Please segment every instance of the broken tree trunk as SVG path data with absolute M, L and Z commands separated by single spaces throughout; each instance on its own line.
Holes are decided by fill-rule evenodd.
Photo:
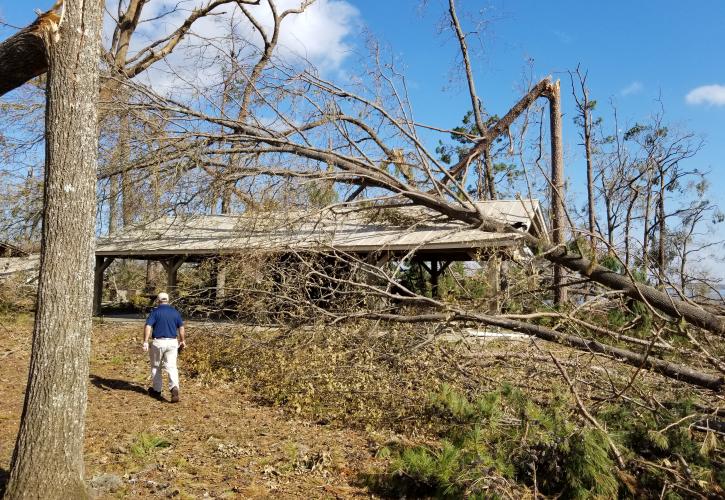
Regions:
M 594 265 L 590 260 L 569 252 L 565 248 L 547 253 L 546 258 L 555 264 L 559 264 L 611 289 L 623 291 L 626 295 L 637 300 L 645 301 L 655 308 L 677 319 L 681 318 L 694 325 L 720 336 L 725 336 L 725 322 L 724 318 L 711 313 L 696 305 L 674 298 L 665 292 L 650 286 L 633 282 L 628 276 L 617 273 L 599 265 Z
M 378 187 L 400 193 L 414 204 L 428 208 L 456 220 L 467 223 L 484 231 L 518 233 L 527 245 L 535 249 L 539 255 L 555 264 L 561 265 L 611 289 L 623 291 L 626 295 L 636 300 L 645 300 L 653 307 L 677 319 L 681 318 L 690 323 L 725 338 L 725 318 L 707 311 L 693 304 L 683 301 L 664 292 L 643 284 L 635 283 L 628 276 L 618 274 L 579 255 L 569 252 L 565 245 L 557 247 L 543 237 L 538 237 L 502 223 L 485 217 L 475 207 L 449 203 L 441 197 L 433 193 L 414 190 L 406 190 L 405 186 L 388 177 L 380 176 L 364 170 L 357 162 L 305 146 L 293 144 L 280 145 L 271 138 L 269 142 L 274 145 L 276 151 L 289 153 L 335 165 L 344 172 L 354 177 L 365 177 L 369 186 Z M 267 138 L 259 138 L 262 142 L 267 142 Z
M 60 16 L 52 10 L 38 17 L 35 22 L 0 43 L 0 89 L 0 95 L 4 95 L 34 78 L 46 72 L 48 68 L 48 59 L 46 51 L 46 41 L 55 36 Z
M 465 179 L 465 172 L 474 159 L 483 154 L 488 144 L 504 133 L 523 112 L 540 97 L 544 97 L 552 84 L 550 77 L 542 80 L 538 83 L 523 97 L 499 120 L 488 128 L 485 132 L 485 137 L 470 149 L 468 153 L 464 155 L 456 165 L 449 169 L 448 174 L 441 179 L 440 183 L 446 185 L 450 180 L 463 176 Z
M 96 181 L 98 142 L 96 94 L 99 82 L 99 63 L 103 7 L 101 1 L 67 0 L 63 3 L 66 16 L 59 16 L 60 25 L 51 28 L 47 46 L 49 69 L 46 97 L 46 119 L 43 224 L 40 267 L 33 339 L 25 401 L 5 496 L 6 500 L 30 498 L 88 498 L 84 476 L 83 452 L 93 300 L 96 199 Z
M 565 241 L 565 219 L 564 186 L 563 147 L 561 115 L 560 85 L 558 80 L 547 87 L 546 97 L 549 101 L 551 149 L 551 212 L 552 240 L 555 245 L 563 245 Z M 565 270 L 561 265 L 555 264 L 553 272 L 554 276 L 553 282 L 554 288 L 554 303 L 558 305 L 567 301 L 567 291 L 564 285 Z

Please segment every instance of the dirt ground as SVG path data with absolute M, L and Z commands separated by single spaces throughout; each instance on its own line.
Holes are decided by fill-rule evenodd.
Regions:
M 361 475 L 378 466 L 365 436 L 360 433 L 302 421 L 290 420 L 277 409 L 257 406 L 231 384 L 208 386 L 182 376 L 182 403 L 156 402 L 145 393 L 148 384 L 147 357 L 140 349 L 141 323 L 96 324 L 93 335 L 85 448 L 86 476 L 95 487 L 99 498 L 347 498 L 372 497 L 361 482 Z M 32 323 L 25 319 L 18 326 L 0 328 L 0 479 L 6 475 L 19 423 L 27 374 Z M 183 369 L 183 353 L 178 362 Z

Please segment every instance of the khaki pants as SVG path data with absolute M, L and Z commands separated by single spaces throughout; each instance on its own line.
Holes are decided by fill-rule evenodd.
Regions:
M 178 343 L 177 338 L 159 338 L 152 340 L 149 351 L 151 370 L 152 386 L 155 391 L 161 392 L 163 386 L 162 369 L 168 373 L 169 383 L 169 389 L 179 388 L 179 379 L 177 365 Z

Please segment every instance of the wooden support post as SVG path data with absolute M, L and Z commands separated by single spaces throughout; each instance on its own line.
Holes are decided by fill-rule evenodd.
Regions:
M 144 293 L 148 296 L 153 296 L 155 292 L 157 277 L 160 271 L 160 267 L 158 262 L 153 260 L 147 260 L 146 273 L 145 280 Z
M 171 294 L 176 291 L 177 283 L 177 274 L 178 270 L 185 261 L 187 257 L 183 256 L 175 257 L 168 260 L 161 262 L 166 272 L 167 278 L 167 293 Z
M 93 312 L 94 315 L 100 315 L 101 311 L 102 298 L 104 282 L 104 272 L 110 265 L 114 261 L 114 257 L 110 257 L 96 256 L 96 262 L 94 274 L 94 289 Z
M 438 260 L 431 260 L 430 265 L 430 270 L 429 270 L 431 277 L 431 298 L 438 298 L 439 292 L 439 279 L 440 273 L 438 267 Z
M 383 251 L 377 251 L 368 253 L 364 260 L 367 263 L 373 265 L 377 267 L 381 267 L 388 263 L 391 257 L 391 253 Z
M 389 262 L 392 255 L 390 252 L 381 252 L 377 251 L 375 252 L 371 252 L 366 255 L 364 259 L 365 263 L 378 268 L 381 269 Z M 380 277 L 377 272 L 370 270 L 371 271 L 364 272 L 366 283 L 372 284 L 380 281 Z
M 500 296 L 501 290 L 500 284 L 501 274 L 501 258 L 495 253 L 488 261 L 487 266 L 488 268 L 489 282 L 491 286 L 492 296 L 492 305 L 495 313 L 501 313 L 501 300 Z
M 215 302 L 217 306 L 223 307 L 226 296 L 226 281 L 227 269 L 225 263 L 221 259 L 217 259 L 214 264 L 215 272 Z
M 439 278 L 443 273 L 449 266 L 453 261 L 446 261 L 440 262 L 437 260 L 430 260 L 430 268 L 422 261 L 420 261 L 420 265 L 428 272 L 431 277 L 431 294 L 432 298 L 439 298 Z
M 563 151 L 560 91 L 560 84 L 557 80 L 547 88 L 547 97 L 549 101 L 550 120 L 551 154 L 552 169 L 551 174 L 551 200 L 552 240 L 555 245 L 565 244 L 565 207 Z M 563 285 L 565 278 L 565 269 L 560 265 L 554 265 L 554 303 L 558 305 L 567 301 L 567 291 Z

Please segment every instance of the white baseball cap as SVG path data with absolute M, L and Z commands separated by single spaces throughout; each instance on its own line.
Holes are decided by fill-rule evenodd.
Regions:
M 167 302 L 169 301 L 169 297 L 168 293 L 164 292 L 162 292 L 158 294 L 157 298 L 159 302 Z

